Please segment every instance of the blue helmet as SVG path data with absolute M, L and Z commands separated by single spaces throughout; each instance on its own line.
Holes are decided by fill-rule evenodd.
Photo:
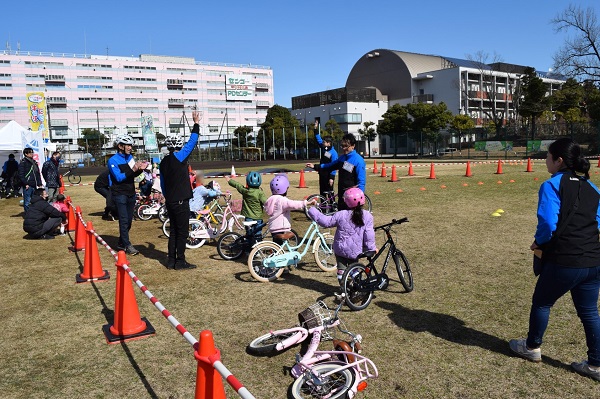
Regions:
M 257 172 L 253 171 L 250 171 L 246 177 L 246 182 L 248 186 L 249 187 L 256 188 L 260 187 L 261 183 L 262 183 L 262 179 L 261 175 Z

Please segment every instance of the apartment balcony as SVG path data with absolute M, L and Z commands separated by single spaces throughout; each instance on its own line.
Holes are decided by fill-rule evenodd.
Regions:
M 270 104 L 268 101 L 257 101 L 256 104 L 256 108 L 269 108 Z
M 270 86 L 266 83 L 256 83 L 255 85 L 255 89 L 261 91 L 268 91 L 269 87 Z
M 47 97 L 46 100 L 49 107 L 54 108 L 66 108 L 67 106 L 67 99 L 64 97 Z
M 169 99 L 168 102 L 168 108 L 183 108 L 184 106 L 184 100 L 182 99 Z
M 183 81 L 179 79 L 168 79 L 167 82 L 167 88 L 170 89 L 182 89 L 183 87 Z
M 420 103 L 433 104 L 433 94 L 421 94 L 423 95 L 419 95 L 413 96 L 413 103 Z
M 46 85 L 63 86 L 65 85 L 65 76 L 63 75 L 46 75 L 44 80 Z

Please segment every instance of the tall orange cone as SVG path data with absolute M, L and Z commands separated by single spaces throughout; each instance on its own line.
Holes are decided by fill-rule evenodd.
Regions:
M 413 168 L 412 161 L 409 161 L 408 176 L 414 176 L 415 174 Z
M 531 158 L 528 158 L 527 165 L 526 173 L 527 172 L 533 172 L 532 167 L 532 165 Z
M 79 206 L 77 206 L 75 212 L 76 222 L 75 233 L 75 237 L 73 245 L 69 249 L 70 251 L 75 252 L 81 251 L 85 250 L 86 240 L 86 234 L 85 227 L 83 224 L 81 217 L 81 210 Z
M 500 160 L 498 160 L 497 172 L 494 174 L 503 174 L 502 165 L 502 161 Z
M 298 188 L 309 188 L 306 185 L 305 181 L 304 170 L 301 170 L 300 173 L 300 179 Z
M 66 198 L 66 202 L 69 209 L 67 219 L 67 227 L 66 232 L 71 232 L 76 230 L 76 221 L 71 199 L 69 195 Z
M 63 176 L 59 174 L 60 185 L 59 190 L 59 194 L 64 194 L 65 188 L 63 177 Z
M 382 162 L 381 173 L 380 177 L 387 177 L 385 164 L 386 163 Z
M 397 178 L 396 169 L 396 165 L 393 165 L 392 168 L 391 177 L 390 181 L 392 182 L 396 182 L 398 180 Z
M 132 285 L 132 282 L 130 277 L 123 267 L 129 265 L 124 251 L 119 251 L 116 265 L 117 269 L 114 316 L 113 325 L 107 324 L 102 327 L 106 339 L 109 344 L 132 340 L 155 334 L 155 330 L 146 318 L 141 318 Z
M 467 161 L 467 163 L 465 177 L 471 177 L 472 175 L 470 161 Z
M 432 161 L 430 168 L 430 175 L 428 179 L 436 179 L 435 171 L 434 167 L 434 163 Z
M 373 174 L 377 174 L 378 172 L 378 170 L 376 160 L 374 160 L 373 170 Z M 599 167 L 600 165 L 600 159 L 599 161 Z
M 231 177 L 234 178 L 236 177 L 236 174 L 234 166 L 232 164 L 231 171 Z
M 197 372 L 196 387 L 194 399 L 226 399 L 222 378 L 213 366 L 214 361 L 220 360 L 220 351 L 215 348 L 213 336 L 211 330 L 205 330 L 200 333 L 198 348 L 194 355 L 197 361 Z
M 109 279 L 110 275 L 108 271 L 102 269 L 102 267 L 97 244 L 96 236 L 94 235 L 92 222 L 91 221 L 87 223 L 86 231 L 87 237 L 86 248 L 84 262 L 83 272 L 76 275 L 76 283 L 80 283 L 94 281 L 104 281 Z

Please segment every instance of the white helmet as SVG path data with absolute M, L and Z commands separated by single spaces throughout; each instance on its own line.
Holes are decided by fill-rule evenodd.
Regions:
M 180 150 L 183 146 L 184 145 L 183 140 L 181 137 L 176 137 L 170 136 L 172 137 L 167 137 L 165 140 L 165 144 L 168 149 L 171 150 Z
M 133 139 L 130 135 L 126 133 L 122 133 L 117 136 L 115 140 L 115 146 L 119 145 L 117 144 L 129 145 L 133 145 L 134 143 Z

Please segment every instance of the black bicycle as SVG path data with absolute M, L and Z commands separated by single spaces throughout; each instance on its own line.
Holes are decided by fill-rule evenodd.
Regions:
M 67 176 L 69 183 L 74 184 L 80 184 L 81 182 L 81 176 L 75 173 L 74 170 L 76 168 L 70 167 L 66 172 L 62 174 L 63 178 Z
M 375 227 L 375 230 L 383 230 L 386 236 L 387 240 L 378 252 L 368 251 L 360 255 L 359 258 L 366 258 L 368 262 L 365 266 L 361 262 L 356 262 L 350 265 L 345 271 L 342 277 L 342 288 L 345 302 L 352 310 L 361 310 L 366 308 L 370 304 L 375 290 L 383 290 L 387 288 L 389 284 L 389 278 L 386 272 L 391 257 L 396 267 L 400 281 L 406 292 L 411 292 L 414 287 L 412 272 L 408 261 L 403 252 L 397 248 L 392 236 L 392 227 L 409 221 L 406 217 L 399 220 L 394 220 L 387 224 Z M 374 262 L 382 255 L 386 249 L 388 249 L 381 272 L 378 272 Z
M 312 194 L 307 197 L 306 201 L 310 203 L 315 199 L 317 199 L 317 203 L 313 206 L 317 207 L 321 212 L 326 215 L 330 215 L 338 211 L 338 195 L 333 191 L 328 191 L 323 193 L 323 195 L 319 194 Z M 370 212 L 372 209 L 372 203 L 370 199 L 365 192 L 365 202 L 364 209 Z M 312 206 L 308 205 L 305 209 L 305 213 L 308 219 L 312 220 L 309 215 L 308 211 Z

